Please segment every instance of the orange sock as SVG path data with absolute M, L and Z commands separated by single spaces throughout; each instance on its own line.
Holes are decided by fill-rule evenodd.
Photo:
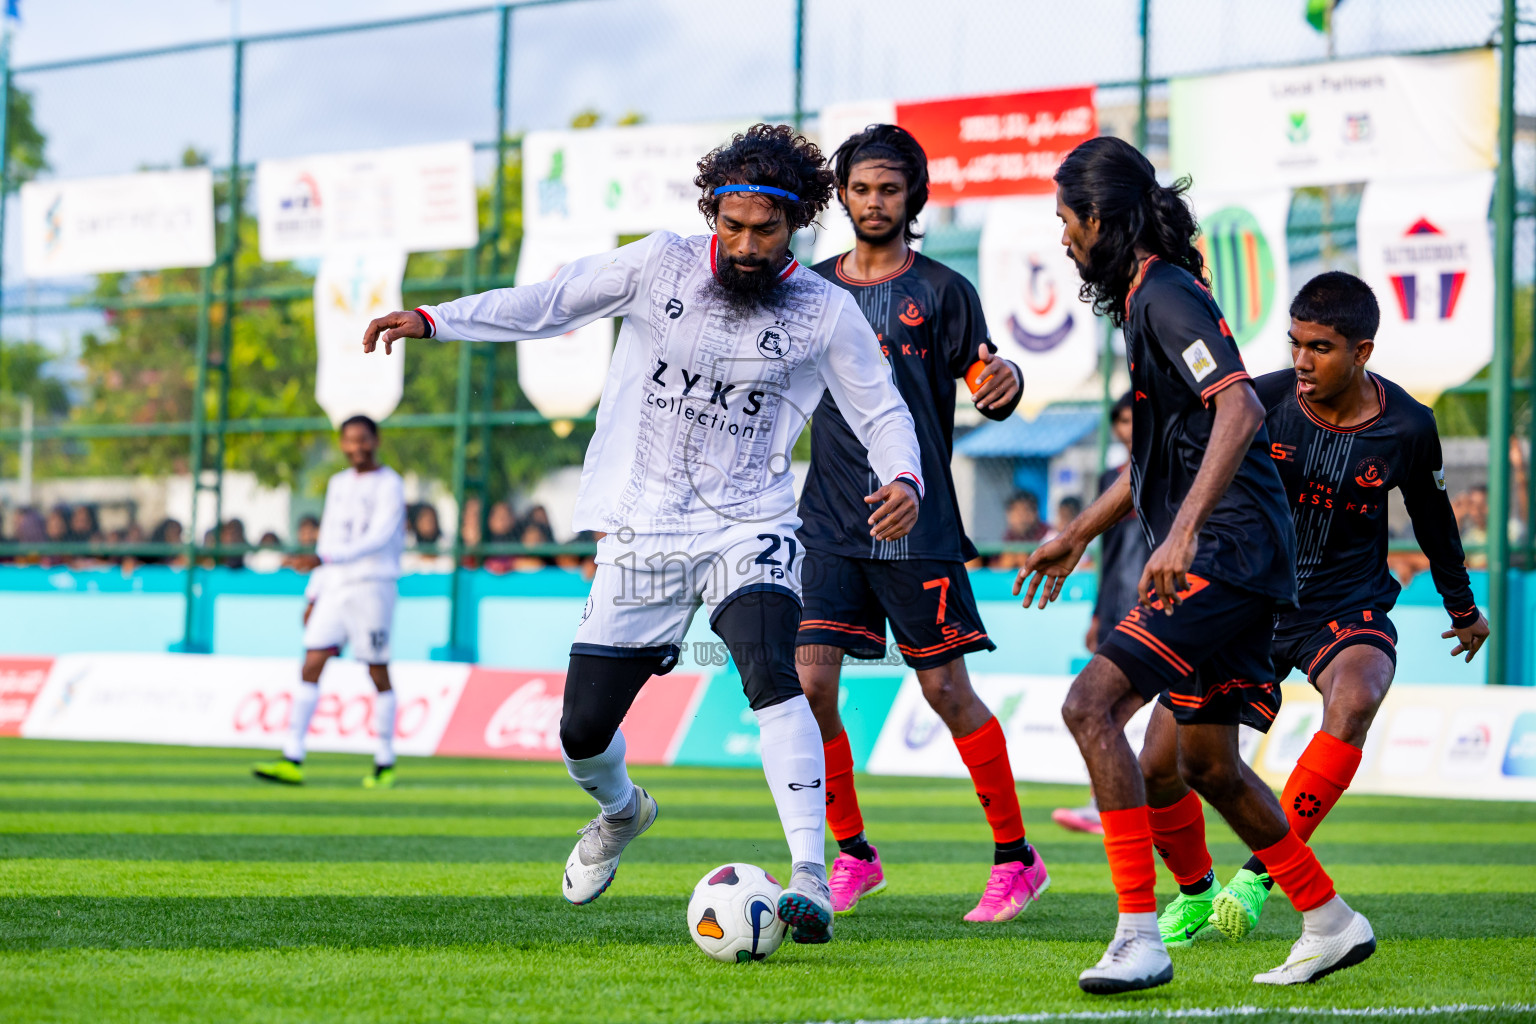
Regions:
M 1361 761 L 1362 750 L 1320 730 L 1313 737 L 1299 759 L 1283 790 L 1282 806 L 1293 831 L 1304 842 L 1308 841 L 1325 816 L 1331 811 L 1350 784 Z
M 1026 835 L 1002 727 L 996 718 L 992 717 L 979 729 L 954 741 L 967 768 L 988 822 L 992 829 L 995 843 L 1002 845 L 1016 844 Z
M 1206 846 L 1203 807 L 1199 798 L 1192 790 L 1183 798 L 1166 808 L 1149 808 L 1149 821 L 1154 847 L 1180 886 L 1195 884 L 1208 875 L 1212 869 L 1212 859 Z
M 1152 839 L 1147 806 L 1140 806 L 1131 809 L 1101 811 L 1100 817 L 1104 830 L 1105 847 L 1118 900 L 1118 908 L 1121 913 L 1148 913 L 1156 911 L 1155 888 L 1155 869 L 1152 848 Z
M 863 831 L 864 824 L 858 803 L 853 774 L 854 767 L 850 744 L 845 730 L 831 741 L 824 744 L 826 791 L 826 811 L 828 823 L 834 838 L 839 841 L 853 838 Z
M 1332 899 L 1336 893 L 1331 879 L 1323 869 L 1312 851 L 1293 831 L 1288 830 L 1283 839 L 1268 848 L 1253 852 L 1263 862 L 1269 874 L 1290 899 L 1296 910 L 1304 912 L 1317 908 Z

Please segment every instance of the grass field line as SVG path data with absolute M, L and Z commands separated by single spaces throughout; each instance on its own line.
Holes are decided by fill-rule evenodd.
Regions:
M 1033 1024 L 1037 1022 L 1086 1021 L 1212 1019 L 1271 1016 L 1341 1018 L 1416 1018 L 1471 1014 L 1536 1013 L 1536 1004 L 1450 1004 L 1418 1007 L 1408 1006 L 1353 1008 L 1331 1007 L 1261 1007 L 1249 1005 L 1226 1007 L 1055 1012 L 947 1017 L 913 1017 L 814 1022 L 814 1024 Z

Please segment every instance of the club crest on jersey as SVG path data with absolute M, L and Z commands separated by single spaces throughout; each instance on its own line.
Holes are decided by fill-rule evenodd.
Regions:
M 913 300 L 908 299 L 902 311 L 898 316 L 899 321 L 908 327 L 917 327 L 924 323 L 925 317 L 920 307 Z
M 1356 466 L 1354 479 L 1358 486 L 1369 488 L 1382 487 L 1387 482 L 1388 468 L 1383 459 L 1373 456 L 1367 456 Z
M 774 326 L 764 329 L 757 338 L 757 348 L 764 357 L 772 359 L 782 359 L 789 353 L 791 342 L 781 323 Z
M 1216 369 L 1216 363 L 1202 339 L 1198 339 L 1182 351 L 1182 356 L 1189 368 L 1196 382 L 1200 382 Z

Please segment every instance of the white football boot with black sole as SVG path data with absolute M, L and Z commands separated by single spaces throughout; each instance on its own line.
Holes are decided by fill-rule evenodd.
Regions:
M 1169 983 L 1173 977 L 1172 961 L 1158 933 L 1146 934 L 1126 927 L 1117 931 L 1100 962 L 1080 974 L 1079 987 L 1089 994 L 1106 995 L 1152 988 Z
M 580 832 L 581 837 L 566 862 L 562 879 L 562 894 L 567 901 L 576 905 L 583 905 L 598 899 L 613 881 L 622 852 L 632 840 L 648 829 L 658 816 L 659 806 L 642 787 L 635 786 L 630 806 L 632 814 L 622 818 L 612 818 L 603 813 L 591 820 Z
M 1371 925 L 1363 915 L 1350 910 L 1351 917 L 1343 927 L 1329 934 L 1305 931 L 1293 946 L 1285 963 L 1267 972 L 1255 976 L 1253 981 L 1260 984 L 1285 985 L 1312 983 L 1332 973 L 1357 965 L 1370 957 L 1376 951 L 1376 940 Z
M 817 944 L 830 941 L 832 935 L 833 907 L 829 885 L 823 868 L 817 868 L 807 862 L 795 866 L 788 886 L 783 889 L 778 901 L 777 915 L 791 930 L 790 938 L 797 943 Z

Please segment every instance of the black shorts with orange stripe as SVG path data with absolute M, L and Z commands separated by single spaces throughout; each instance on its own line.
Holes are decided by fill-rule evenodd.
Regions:
M 1159 698 L 1181 724 L 1246 724 L 1265 732 L 1279 709 L 1280 691 L 1272 670 L 1271 653 L 1274 619 L 1272 598 L 1189 573 L 1189 585 L 1171 616 L 1163 613 L 1160 601 L 1154 610 L 1137 606 L 1120 622 L 1097 651 L 1122 669 L 1145 700 Z
M 885 658 L 887 621 L 905 663 L 914 669 L 936 668 L 970 652 L 995 650 L 995 644 L 987 637 L 963 562 L 927 559 L 885 560 L 854 558 L 815 549 L 807 550 L 802 567 L 803 614 L 798 636 L 798 645 L 825 645 L 839 648 L 859 659 Z
M 1308 621 L 1293 623 L 1283 620 L 1276 632 L 1273 647 L 1273 657 L 1277 679 L 1284 679 L 1295 668 L 1305 673 L 1309 682 L 1315 687 L 1319 676 L 1338 655 L 1351 646 L 1363 645 L 1379 649 L 1396 664 L 1397 631 L 1386 612 L 1378 608 L 1362 610 L 1339 616 L 1326 622 Z

